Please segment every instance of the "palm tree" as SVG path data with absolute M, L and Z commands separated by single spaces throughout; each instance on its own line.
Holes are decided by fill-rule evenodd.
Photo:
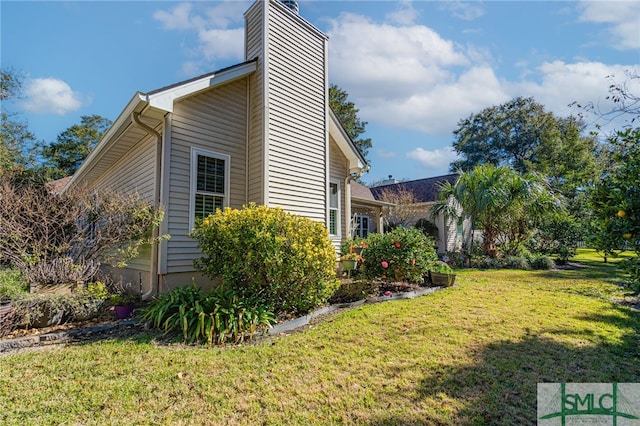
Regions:
M 495 255 L 497 241 L 501 240 L 503 247 L 510 251 L 517 247 L 528 237 L 531 224 L 541 217 L 542 213 L 553 206 L 559 206 L 558 201 L 548 187 L 544 179 L 536 174 L 521 175 L 509 167 L 483 164 L 468 172 L 462 172 L 454 185 L 449 182 L 442 183 L 439 198 L 432 211 L 434 216 L 442 212 L 446 217 L 460 220 L 464 216 L 468 217 L 472 225 L 472 233 L 477 228 L 482 229 L 483 245 L 483 252 L 491 256 Z

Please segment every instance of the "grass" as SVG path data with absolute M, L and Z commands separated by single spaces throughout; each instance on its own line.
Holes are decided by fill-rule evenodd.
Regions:
M 267 425 L 312 424 L 434 424 L 523 425 L 536 423 L 536 383 L 541 382 L 635 382 L 640 375 L 640 313 L 611 301 L 624 297 L 613 265 L 595 262 L 588 268 L 562 271 L 458 270 L 456 286 L 426 297 L 363 306 L 342 313 L 305 331 L 245 346 L 213 349 L 155 345 L 152 334 L 125 340 L 113 340 L 0 357 L 0 424 L 263 424 Z

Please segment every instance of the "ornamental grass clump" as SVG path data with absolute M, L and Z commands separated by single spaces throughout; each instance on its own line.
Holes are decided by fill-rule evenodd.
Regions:
M 370 234 L 367 240 L 368 247 L 363 251 L 365 274 L 371 278 L 381 278 L 385 280 L 417 282 L 422 282 L 423 275 L 427 273 L 430 264 L 437 259 L 433 241 L 416 228 L 397 228 L 390 232 L 383 234 Z
M 176 330 L 181 330 L 185 342 L 191 343 L 223 344 L 229 342 L 238 343 L 251 338 L 260 327 L 269 327 L 275 322 L 275 318 L 261 299 L 254 297 L 241 297 L 232 290 L 221 287 L 217 287 L 205 292 L 194 284 L 177 288 L 163 294 L 148 305 L 143 312 L 142 318 L 151 322 L 154 327 L 161 329 L 166 333 Z
M 201 221 L 191 234 L 198 242 L 204 256 L 195 261 L 195 266 L 211 278 L 221 278 L 225 288 L 232 289 L 241 297 L 259 297 L 278 314 L 304 314 L 325 303 L 339 285 L 335 272 L 336 254 L 324 225 L 310 219 L 288 213 L 280 208 L 272 208 L 251 204 L 239 210 L 230 208 L 220 210 Z

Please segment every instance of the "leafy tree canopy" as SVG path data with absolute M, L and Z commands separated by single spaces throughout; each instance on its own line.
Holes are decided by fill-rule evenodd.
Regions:
M 574 117 L 560 118 L 545 110 L 544 106 L 538 103 L 532 98 L 519 97 L 500 105 L 490 107 L 459 121 L 458 126 L 454 133 L 453 147 L 463 158 L 451 164 L 451 170 L 468 171 L 481 164 L 508 165 L 520 173 L 535 172 L 547 176 L 553 189 L 571 199 L 577 196 L 580 189 L 592 182 L 600 173 L 602 168 L 597 156 L 599 151 L 597 139 L 593 136 L 583 136 L 586 126 L 582 119 Z
M 105 132 L 112 124 L 110 120 L 98 115 L 93 115 L 89 116 L 81 116 L 81 124 L 75 124 L 59 134 L 56 141 L 42 148 L 42 153 L 46 166 L 51 169 L 51 177 L 55 179 L 71 175 L 78 169 L 84 160 L 99 141 Z
M 372 142 L 370 138 L 358 138 L 364 132 L 367 122 L 361 120 L 358 116 L 359 109 L 356 108 L 354 103 L 348 100 L 348 93 L 336 85 L 329 86 L 329 105 L 341 122 L 347 132 L 365 159 L 366 159 L 369 150 L 372 146 Z
M 31 150 L 34 146 L 35 140 L 34 134 L 29 131 L 27 123 L 20 119 L 17 113 L 13 113 L 7 110 L 7 105 L 12 101 L 19 98 L 22 88 L 23 76 L 19 73 L 12 69 L 0 69 L 0 98 L 2 108 L 0 114 L 0 171 L 13 171 L 16 169 L 24 170 L 30 166 L 33 166 L 33 157 Z
M 591 192 L 591 206 L 593 210 L 595 231 L 592 237 L 594 246 L 606 255 L 621 249 L 626 245 L 631 247 L 636 253 L 640 253 L 640 187 L 638 183 L 640 179 L 640 128 L 628 128 L 611 137 L 608 141 L 616 148 L 613 152 L 611 166 Z
M 482 164 L 470 171 L 462 172 L 455 184 L 446 182 L 442 185 L 438 200 L 433 207 L 432 214 L 444 213 L 447 217 L 459 219 L 464 215 L 471 220 L 473 229 L 482 229 L 484 254 L 493 256 L 499 248 L 504 254 L 514 254 L 530 236 L 531 231 L 548 210 L 558 207 L 558 202 L 541 176 L 537 174 L 522 175 L 507 166 L 497 166 L 490 164 Z

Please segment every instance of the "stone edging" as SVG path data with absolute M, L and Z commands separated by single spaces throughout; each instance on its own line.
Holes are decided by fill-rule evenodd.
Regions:
M 331 305 L 324 307 L 304 316 L 288 321 L 276 325 L 266 332 L 270 335 L 275 335 L 293 330 L 308 325 L 313 319 L 325 314 L 332 312 L 338 309 L 357 307 L 364 304 L 384 302 L 392 300 L 407 299 L 411 299 L 438 291 L 445 287 L 431 287 L 423 290 L 395 293 L 390 296 L 386 296 L 372 297 L 354 302 L 350 303 L 344 303 Z
M 0 341 L 0 354 L 37 346 L 41 346 L 71 342 L 78 338 L 96 333 L 107 332 L 139 323 L 139 319 L 132 319 L 121 320 L 116 324 L 105 324 L 78 329 L 68 330 L 64 330 L 38 335 L 34 335 L 21 337 Z
M 59 331 L 40 335 L 35 335 L 22 337 L 0 341 L 0 354 L 6 353 L 36 346 L 41 346 L 65 343 L 73 341 L 74 339 L 100 332 L 108 332 L 120 328 L 139 324 L 139 319 L 133 319 L 121 320 L 116 324 L 105 324 L 79 329 Z M 432 287 L 422 290 L 407 292 L 395 293 L 390 296 L 382 296 L 365 299 L 350 303 L 343 303 L 326 306 L 304 316 L 278 324 L 265 332 L 269 335 L 275 335 L 291 331 L 309 324 L 313 319 L 340 309 L 353 308 L 365 304 L 376 303 L 402 299 L 411 299 L 441 290 L 444 287 Z

